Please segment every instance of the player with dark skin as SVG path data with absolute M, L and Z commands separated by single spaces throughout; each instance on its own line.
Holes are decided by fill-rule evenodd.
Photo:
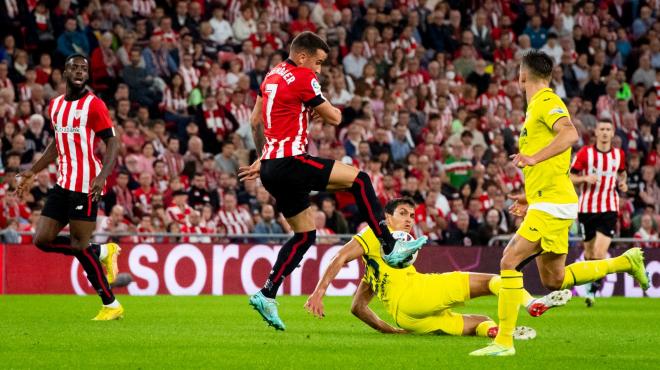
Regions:
M 78 100 L 87 93 L 87 82 L 89 78 L 89 62 L 82 57 L 70 58 L 64 68 L 63 77 L 66 82 L 66 92 L 65 99 L 69 101 Z M 102 161 L 103 166 L 100 174 L 91 183 L 90 195 L 93 201 L 99 201 L 107 178 L 113 169 L 120 147 L 120 141 L 115 135 L 104 140 L 106 148 Z M 52 140 L 45 150 L 41 158 L 34 164 L 32 168 L 17 175 L 18 179 L 17 194 L 20 198 L 30 189 L 35 175 L 44 169 L 57 158 L 57 150 L 55 140 Z M 92 234 L 96 227 L 96 222 L 77 220 L 70 220 L 71 247 L 82 250 L 88 247 Z M 66 225 L 52 218 L 43 215 L 39 218 L 36 228 L 34 240 L 36 244 L 52 242 Z
M 63 74 L 66 84 L 66 93 L 52 101 L 48 111 L 58 109 L 52 117 L 54 130 L 63 132 L 49 143 L 40 159 L 28 170 L 19 174 L 16 193 L 20 198 L 31 189 L 35 174 L 39 173 L 57 159 L 64 162 L 58 164 L 67 170 L 77 163 L 83 173 L 89 173 L 88 183 L 83 185 L 83 191 L 66 189 L 59 183 L 62 178 L 69 180 L 77 174 L 60 173 L 57 186 L 50 189 L 43 212 L 37 222 L 33 245 L 45 252 L 74 256 L 81 264 L 86 273 L 87 278 L 99 295 L 103 303 L 101 310 L 93 320 L 100 321 L 122 319 L 124 310 L 112 293 L 111 286 L 124 286 L 129 279 L 125 275 L 117 282 L 117 259 L 120 249 L 116 243 L 98 244 L 90 244 L 91 237 L 96 228 L 96 208 L 101 198 L 106 179 L 113 169 L 119 151 L 120 141 L 115 135 L 105 104 L 85 87 L 89 78 L 89 63 L 85 56 L 73 55 L 67 58 Z M 89 145 L 83 142 L 82 135 L 95 135 L 104 140 L 106 148 L 98 174 L 85 169 L 86 161 L 75 162 L 75 153 L 70 160 L 67 153 L 58 151 L 58 145 L 70 147 L 73 152 L 87 150 L 92 155 L 93 141 Z M 64 112 L 67 114 L 84 101 L 85 108 L 74 111 L 66 123 L 62 123 Z M 58 235 L 68 223 L 70 227 L 70 236 Z M 55 101 L 62 102 L 62 106 L 70 108 L 54 108 Z M 76 130 L 69 132 L 63 131 L 76 123 Z M 89 120 L 92 103 L 95 116 Z M 103 266 L 107 272 L 103 276 Z

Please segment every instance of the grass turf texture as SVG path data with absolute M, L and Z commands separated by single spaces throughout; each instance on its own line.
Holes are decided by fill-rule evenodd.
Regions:
M 518 354 L 511 358 L 471 358 L 466 354 L 487 344 L 487 339 L 470 337 L 387 335 L 380 334 L 360 322 L 349 313 L 350 297 L 329 297 L 325 298 L 326 317 L 322 320 L 311 318 L 302 307 L 307 297 L 279 297 L 281 315 L 287 326 L 287 332 L 278 332 L 266 326 L 257 313 L 249 307 L 245 296 L 157 297 L 119 297 L 126 310 L 125 320 L 113 322 L 90 322 L 101 306 L 97 297 L 61 296 L 0 296 L 0 368 L 272 368 L 392 368 L 497 369 L 502 368 L 657 369 L 660 349 L 660 300 L 615 298 L 599 299 L 594 308 L 586 309 L 582 299 L 577 297 L 565 307 L 551 310 L 540 318 L 532 318 L 522 311 L 519 324 L 534 327 L 539 334 L 535 340 L 517 343 Z M 472 301 L 459 311 L 486 314 L 496 319 L 496 299 L 489 297 Z M 371 305 L 382 318 L 392 322 L 377 301 Z

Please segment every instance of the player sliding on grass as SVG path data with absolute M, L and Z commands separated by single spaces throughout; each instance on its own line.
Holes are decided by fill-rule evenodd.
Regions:
M 124 310 L 114 296 L 109 284 L 114 283 L 117 275 L 117 259 L 120 249 L 117 244 L 111 243 L 102 245 L 89 243 L 96 226 L 98 202 L 101 198 L 106 179 L 113 167 L 118 153 L 120 142 L 117 138 L 105 103 L 86 88 L 89 72 L 89 62 L 85 56 L 76 54 L 66 58 L 63 76 L 66 82 L 66 93 L 51 100 L 47 111 L 55 133 L 54 139 L 49 143 L 42 156 L 31 169 L 20 174 L 17 195 L 21 196 L 30 189 L 35 174 L 41 171 L 57 158 L 58 168 L 57 185 L 49 191 L 44 209 L 36 227 L 34 242 L 37 247 L 44 251 L 74 256 L 79 261 L 86 273 L 88 279 L 101 298 L 103 306 L 94 320 L 112 320 L 122 317 Z M 106 143 L 106 151 L 101 163 L 94 153 L 96 136 Z M 70 236 L 58 236 L 59 232 L 70 223 Z M 106 267 L 106 276 L 102 273 Z
M 528 105 L 525 122 L 519 140 L 520 153 L 513 156 L 513 163 L 523 168 L 525 193 L 518 197 L 512 208 L 512 213 L 524 217 L 524 221 L 504 251 L 500 266 L 502 282 L 498 304 L 499 332 L 492 344 L 469 354 L 475 356 L 514 356 L 513 334 L 518 314 L 518 308 L 524 298 L 523 277 L 520 270 L 526 263 L 535 258 L 543 285 L 550 290 L 564 289 L 601 279 L 610 273 L 626 272 L 633 276 L 645 291 L 650 284 L 645 270 L 643 252 L 638 248 L 629 249 L 622 256 L 608 259 L 580 262 L 565 266 L 566 256 L 568 249 L 568 231 L 578 212 L 578 198 L 569 176 L 571 155 L 571 146 L 578 141 L 578 133 L 571 121 L 565 104 L 549 87 L 553 65 L 552 59 L 544 52 L 532 51 L 523 57 L 518 82 L 525 92 Z
M 486 316 L 454 313 L 451 308 L 462 304 L 472 298 L 499 294 L 501 279 L 498 275 L 478 273 L 456 272 L 437 274 L 419 274 L 413 266 L 400 269 L 390 267 L 383 261 L 380 251 L 380 244 L 370 227 L 366 227 L 341 249 L 333 258 L 316 288 L 307 301 L 305 308 L 318 317 L 324 317 L 322 300 L 328 286 L 346 263 L 361 257 L 365 264 L 365 272 L 354 297 L 351 312 L 367 324 L 382 333 L 398 333 L 472 335 L 494 337 L 498 331 L 496 323 Z M 402 231 L 409 233 L 415 221 L 414 216 L 415 204 L 411 198 L 398 198 L 388 202 L 385 208 L 387 226 L 393 231 Z M 551 307 L 563 305 L 572 297 L 570 291 L 559 291 L 535 300 L 528 292 L 523 290 L 524 298 L 523 304 L 532 316 L 539 316 Z M 401 329 L 393 327 L 379 318 L 368 306 L 374 295 L 378 297 L 397 324 Z M 535 335 L 535 330 L 525 327 L 518 327 L 514 333 L 517 339 L 532 339 Z
M 297 267 L 303 256 L 316 239 L 314 216 L 310 208 L 310 191 L 349 191 L 354 195 L 359 210 L 382 243 L 386 254 L 384 258 L 390 265 L 396 265 L 407 259 L 426 243 L 426 237 L 406 242 L 395 240 L 384 225 L 384 214 L 367 173 L 337 161 L 310 156 L 307 152 L 307 131 L 310 115 L 319 115 L 327 124 L 338 125 L 341 121 L 341 112 L 324 98 L 315 74 L 320 72 L 321 66 L 328 56 L 329 48 L 323 40 L 312 32 L 303 32 L 293 40 L 288 59 L 273 68 L 266 76 L 260 87 L 259 94 L 251 118 L 253 134 L 259 157 L 251 166 L 238 169 L 241 181 L 260 178 L 264 186 L 276 200 L 278 209 L 283 213 L 294 232 L 294 236 L 283 245 L 263 289 L 250 297 L 250 303 L 270 325 L 279 330 L 285 330 L 285 325 L 279 317 L 274 298 L 283 280 Z

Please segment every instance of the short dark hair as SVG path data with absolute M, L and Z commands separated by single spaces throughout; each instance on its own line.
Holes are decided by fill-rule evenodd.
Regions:
M 532 50 L 523 56 L 522 63 L 535 77 L 545 80 L 549 79 L 552 73 L 553 69 L 553 61 L 551 57 L 547 54 L 541 51 L 536 50 Z
M 304 52 L 312 55 L 316 54 L 317 50 L 323 50 L 327 55 L 330 51 L 330 49 L 326 42 L 314 33 L 309 31 L 305 31 L 296 36 L 293 41 L 291 45 L 291 53 L 296 52 Z
M 398 198 L 395 198 L 387 202 L 385 206 L 385 210 L 384 210 L 386 214 L 393 215 L 397 207 L 401 205 L 408 205 L 414 208 L 415 208 L 416 205 L 414 200 L 410 197 L 402 197 Z
M 89 59 L 83 54 L 79 53 L 76 53 L 69 55 L 65 60 L 64 64 L 66 65 L 69 61 L 75 58 L 83 58 L 89 65 Z
M 614 124 L 610 118 L 601 118 L 597 120 L 597 125 L 601 123 L 606 123 L 612 125 Z

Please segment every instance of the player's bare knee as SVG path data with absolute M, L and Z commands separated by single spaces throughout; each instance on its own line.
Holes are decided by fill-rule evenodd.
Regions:
M 542 285 L 547 289 L 554 291 L 559 290 L 562 288 L 563 282 L 563 276 L 562 279 L 552 278 L 550 278 L 542 279 Z
M 53 239 L 49 237 L 49 236 L 42 233 L 37 233 L 35 236 L 33 241 L 36 247 L 42 250 L 43 250 L 47 249 L 49 244 L 52 243 Z
M 81 239 L 72 238 L 71 241 L 71 247 L 77 250 L 81 250 L 85 249 L 88 245 L 87 243 L 80 240 Z
M 500 269 L 503 270 L 512 270 L 516 268 L 520 262 L 513 253 L 507 253 L 506 250 L 500 262 Z

